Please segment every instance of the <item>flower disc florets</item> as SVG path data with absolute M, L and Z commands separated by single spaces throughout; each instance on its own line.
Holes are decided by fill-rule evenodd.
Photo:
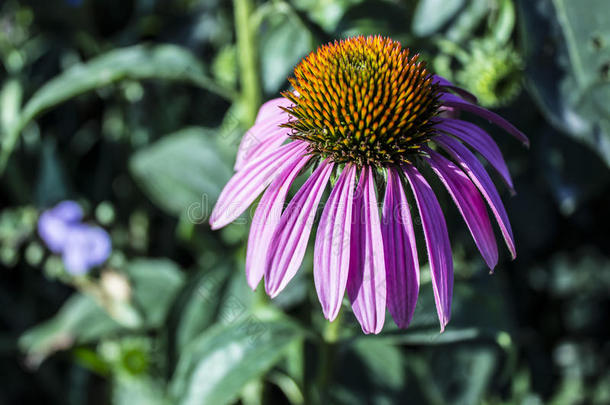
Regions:
M 331 159 L 336 163 L 355 163 L 360 166 L 367 165 L 383 166 L 409 162 L 420 147 L 433 133 L 431 120 L 438 112 L 438 88 L 424 62 L 419 61 L 419 55 L 410 56 L 409 49 L 403 49 L 400 43 L 380 36 L 368 37 L 360 36 L 339 41 L 323 46 L 306 57 L 294 70 L 294 77 L 289 79 L 295 91 L 282 93 L 295 105 L 285 109 L 293 118 L 286 126 L 293 129 L 292 137 L 309 142 L 311 152 Z

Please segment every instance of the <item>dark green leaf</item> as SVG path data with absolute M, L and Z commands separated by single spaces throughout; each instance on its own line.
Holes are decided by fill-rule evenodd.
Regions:
M 32 119 L 42 112 L 73 97 L 124 79 L 159 79 L 185 81 L 207 88 L 219 90 L 204 73 L 203 67 L 197 58 L 186 49 L 172 45 L 164 45 L 148 46 L 138 45 L 131 47 L 114 50 L 93 59 L 85 63 L 74 66 L 49 81 L 32 96 L 24 107 L 20 123 L 22 128 Z
M 167 45 L 148 46 L 140 45 L 110 51 L 85 63 L 74 66 L 49 81 L 32 96 L 24 107 L 19 117 L 10 128 L 6 128 L 7 133 L 2 153 L 0 157 L 0 173 L 2 172 L 22 130 L 32 120 L 45 111 L 72 98 L 90 91 L 104 87 L 116 82 L 127 79 L 141 80 L 146 79 L 154 79 L 173 80 L 189 82 L 220 94 L 229 99 L 233 98 L 232 93 L 226 91 L 218 86 L 206 76 L 202 65 L 192 53 L 182 47 Z
M 130 160 L 130 171 L 143 189 L 155 203 L 169 213 L 176 216 L 186 216 L 188 220 L 197 223 L 203 222 L 230 176 L 231 171 L 226 161 L 222 160 L 218 155 L 216 144 L 211 140 L 209 131 L 199 128 L 189 128 L 166 136 L 151 146 L 137 152 Z
M 545 115 L 555 127 L 592 147 L 610 165 L 610 16 L 607 0 L 585 0 L 576 2 L 565 0 L 546 0 L 538 2 L 520 0 L 521 13 L 524 17 L 521 21 L 523 45 L 527 62 L 527 85 Z
M 168 260 L 141 259 L 130 263 L 126 271 L 133 284 L 133 295 L 132 299 L 135 306 L 139 308 L 144 315 L 144 321 L 147 326 L 152 327 L 158 327 L 162 325 L 165 320 L 168 311 L 177 293 L 184 281 L 184 277 L 178 266 L 174 263 Z
M 223 289 L 231 273 L 229 268 L 224 266 L 210 271 L 200 271 L 192 279 L 188 280 L 186 287 L 179 297 L 177 304 L 173 311 L 174 315 L 174 325 L 171 329 L 175 332 L 174 336 L 177 352 L 180 353 L 185 346 L 198 336 L 215 321 L 219 310 Z

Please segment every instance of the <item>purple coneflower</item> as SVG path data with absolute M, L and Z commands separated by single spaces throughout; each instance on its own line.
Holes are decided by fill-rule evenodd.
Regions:
M 476 105 L 474 96 L 428 71 L 424 63 L 397 42 L 387 38 L 358 36 L 322 46 L 297 65 L 290 81 L 295 90 L 262 105 L 254 125 L 245 135 L 237 156 L 236 173 L 221 193 L 210 220 L 213 229 L 221 228 L 238 217 L 263 193 L 255 213 L 249 236 L 246 265 L 247 282 L 254 289 L 264 276 L 266 293 L 275 298 L 301 266 L 319 203 L 330 180 L 332 189 L 323 209 L 316 234 L 313 271 L 316 289 L 325 317 L 331 321 L 337 317 L 346 289 L 351 302 L 353 310 L 365 333 L 379 333 L 383 327 L 386 306 L 399 327 L 407 327 L 412 318 L 419 290 L 419 263 L 409 201 L 405 191 L 411 189 L 419 214 L 424 234 L 437 310 L 442 331 L 449 320 L 453 282 L 452 254 L 445 219 L 432 189 L 418 168 L 428 165 L 446 187 L 463 217 L 487 265 L 493 270 L 498 260 L 497 246 L 485 203 L 490 207 L 512 257 L 516 254 L 511 229 L 505 209 L 493 182 L 473 150 L 487 160 L 512 191 L 511 178 L 498 146 L 484 130 L 470 123 L 453 117 L 461 111 L 472 113 L 493 122 L 528 145 L 527 137 L 500 116 Z M 284 210 L 284 204 L 293 181 L 310 167 L 314 169 Z M 384 190 L 383 207 L 380 214 L 378 206 L 378 190 Z

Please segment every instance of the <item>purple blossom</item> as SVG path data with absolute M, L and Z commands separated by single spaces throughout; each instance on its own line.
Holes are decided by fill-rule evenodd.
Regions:
M 53 253 L 61 254 L 64 265 L 69 273 L 77 275 L 84 274 L 94 267 L 103 264 L 111 253 L 111 243 L 110 238 L 106 231 L 99 227 L 81 223 L 83 216 L 82 208 L 75 202 L 71 201 L 63 201 L 56 206 L 42 213 L 38 222 L 38 230 L 39 234 L 47 246 Z
M 252 221 L 246 259 L 246 274 L 249 285 L 254 289 L 263 278 L 267 294 L 273 298 L 283 290 L 301 266 L 321 199 L 332 178 L 332 189 L 323 209 L 315 238 L 313 275 L 318 296 L 325 317 L 331 321 L 336 319 L 346 291 L 352 304 L 352 308 L 365 333 L 379 333 L 384 325 L 386 307 L 399 327 L 406 328 L 412 319 L 419 292 L 419 263 L 412 212 L 406 192 L 410 189 L 421 221 L 438 315 L 442 332 L 450 319 L 453 283 L 453 266 L 451 246 L 444 216 L 434 192 L 420 169 L 426 165 L 439 178 L 456 205 L 487 265 L 493 270 L 498 260 L 498 250 L 487 207 L 491 210 L 513 259 L 517 254 L 507 214 L 493 182 L 474 152 L 480 153 L 512 191 L 513 184 L 505 162 L 497 145 L 483 129 L 457 118 L 465 111 L 489 120 L 528 145 L 527 137 L 502 117 L 476 105 L 476 98 L 443 78 L 431 74 L 395 41 L 379 37 L 356 37 L 326 45 L 306 58 L 296 69 L 291 83 L 296 90 L 262 105 L 254 125 L 244 136 L 237 155 L 236 173 L 223 190 L 210 218 L 211 229 L 218 229 L 232 222 L 263 194 Z M 312 165 L 312 172 L 283 210 L 292 182 Z M 378 189 L 386 191 L 383 199 L 378 198 Z

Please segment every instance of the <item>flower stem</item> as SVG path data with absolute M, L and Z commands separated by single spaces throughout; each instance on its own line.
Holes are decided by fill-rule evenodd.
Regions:
M 333 373 L 337 343 L 339 339 L 341 322 L 341 311 L 333 322 L 328 323 L 322 335 L 322 342 L 320 347 L 319 362 L 316 383 L 316 390 L 315 396 L 319 404 L 324 404 L 329 403 L 328 390 Z
M 251 22 L 251 16 L 253 11 L 252 0 L 234 0 L 234 14 L 239 65 L 240 69 L 241 99 L 241 106 L 243 109 L 243 122 L 246 126 L 250 126 L 254 121 L 256 114 L 261 102 L 261 94 L 260 79 L 257 52 L 257 35 Z

